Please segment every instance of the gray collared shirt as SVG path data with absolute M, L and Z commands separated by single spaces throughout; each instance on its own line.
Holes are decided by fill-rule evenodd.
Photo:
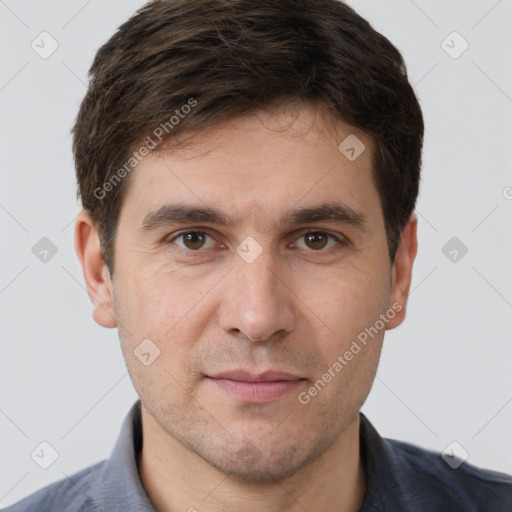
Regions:
M 367 476 L 367 492 L 360 512 L 474 512 L 512 512 L 512 476 L 478 468 L 465 462 L 455 470 L 445 462 L 439 454 L 406 443 L 382 438 L 364 415 L 360 413 L 361 424 L 360 429 L 361 454 Z M 121 431 L 110 458 L 52 484 L 36 492 L 4 510 L 4 512 L 155 512 L 141 482 L 138 471 L 137 461 L 142 445 L 142 428 L 140 408 L 140 400 L 136 401 L 124 421 Z M 337 509 L 334 502 L 332 510 Z

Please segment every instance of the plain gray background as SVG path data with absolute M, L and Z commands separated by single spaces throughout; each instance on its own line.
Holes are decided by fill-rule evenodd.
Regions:
M 455 440 L 469 455 L 468 462 L 512 474 L 512 345 L 512 175 L 511 171 L 512 101 L 512 0 L 453 1 L 389 0 L 385 2 L 355 0 L 348 2 L 402 51 L 425 115 L 426 131 L 422 187 L 418 205 L 420 249 L 415 268 L 407 320 L 403 326 L 387 334 L 379 370 L 372 392 L 363 410 L 383 436 L 405 440 L 441 452 Z M 46 1 L 0 0 L 0 37 L 2 64 L 0 72 L 1 160 L 0 204 L 1 247 L 0 284 L 1 337 L 0 374 L 0 506 L 9 505 L 39 488 L 109 456 L 125 414 L 137 398 L 127 374 L 115 330 L 106 330 L 92 322 L 92 310 L 73 245 L 73 219 L 79 211 L 69 133 L 86 87 L 87 71 L 97 48 L 144 2 L 132 0 Z M 60 456 L 45 471 L 30 456 L 43 440 L 51 444 Z M 51 240 L 58 252 L 46 262 L 40 261 L 31 250 L 44 236 Z M 31 46 L 34 40 L 41 50 L 50 51 L 53 38 L 58 44 L 57 50 L 44 60 Z

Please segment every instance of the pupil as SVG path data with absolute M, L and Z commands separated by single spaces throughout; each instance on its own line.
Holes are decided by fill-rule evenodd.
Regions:
M 325 246 L 327 241 L 325 235 L 317 233 L 307 234 L 308 240 L 312 244 L 312 248 L 316 249 L 320 249 L 324 247 Z

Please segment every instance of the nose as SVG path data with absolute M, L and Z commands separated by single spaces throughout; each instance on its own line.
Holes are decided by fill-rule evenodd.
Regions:
M 296 309 L 294 305 L 297 298 L 294 294 L 289 282 L 290 278 L 286 273 L 281 272 L 270 254 L 265 251 L 254 261 L 249 264 L 241 258 L 235 258 L 235 267 L 228 275 L 223 285 L 219 318 L 220 326 L 223 330 L 231 335 L 251 341 L 267 341 L 271 339 L 280 338 L 293 331 L 297 321 Z

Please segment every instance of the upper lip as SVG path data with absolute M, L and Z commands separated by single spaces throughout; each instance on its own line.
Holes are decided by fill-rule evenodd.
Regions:
M 223 372 L 213 375 L 209 375 L 210 378 L 233 380 L 235 381 L 252 382 L 287 381 L 300 380 L 300 377 L 287 372 L 277 371 L 268 371 L 261 373 L 253 373 L 243 370 L 232 370 L 230 371 Z

